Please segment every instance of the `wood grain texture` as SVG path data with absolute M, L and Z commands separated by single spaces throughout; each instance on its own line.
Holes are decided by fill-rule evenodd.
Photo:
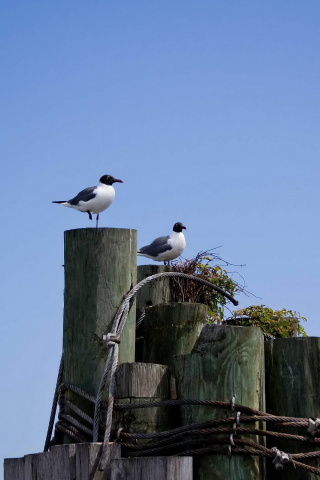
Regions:
M 24 458 L 11 458 L 7 459 L 4 459 L 4 480 L 25 480 L 25 462 Z
M 141 314 L 147 307 L 170 302 L 170 281 L 167 277 L 146 285 L 139 290 L 136 298 L 137 320 L 139 319 Z M 142 265 L 137 267 L 137 281 L 138 283 L 148 277 L 156 274 L 165 272 L 165 265 Z M 138 340 L 136 344 L 136 355 L 135 360 L 136 362 L 143 361 L 143 356 L 144 340 Z M 137 332 L 137 337 L 144 337 L 144 326 L 142 323 Z
M 111 463 L 111 480 L 192 480 L 192 457 L 147 457 L 143 458 L 125 458 L 117 460 L 113 460 Z
M 185 355 L 177 355 L 174 359 L 174 368 L 177 384 L 177 390 L 179 398 L 193 399 L 230 401 L 234 394 L 236 402 L 257 409 L 263 410 L 265 406 L 264 383 L 264 344 L 262 332 L 259 328 L 247 327 L 206 325 L 203 329 L 199 338 L 191 354 Z M 265 473 L 264 460 L 257 458 L 233 455 L 230 460 L 226 455 L 206 455 L 199 458 L 194 466 L 195 472 L 194 480 L 224 480 L 228 478 L 238 480 L 265 480 Z M 183 425 L 229 416 L 232 411 L 202 406 L 186 406 L 181 408 L 181 420 Z M 254 436 L 250 436 L 255 442 L 259 439 Z
M 168 366 L 148 363 L 125 363 L 118 366 L 116 373 L 116 386 L 115 392 L 117 398 L 147 398 L 154 397 L 166 399 L 168 398 L 169 386 L 169 371 Z
M 104 472 L 100 472 L 98 468 L 101 452 L 102 443 L 87 443 L 85 444 L 78 444 L 55 446 L 51 451 L 43 453 L 28 455 L 22 458 L 14 459 L 6 459 L 4 463 L 4 480 L 110 480 L 111 472 L 109 464 Z M 121 458 L 120 444 L 110 444 L 111 452 L 110 459 Z
M 153 306 L 146 308 L 145 326 L 144 335 L 144 362 L 157 363 L 172 367 L 174 355 L 190 353 L 206 321 L 206 316 L 209 308 L 204 304 L 190 303 L 170 303 Z
M 278 415 L 307 418 L 311 416 L 320 418 L 320 338 L 312 337 L 308 338 L 291 338 L 271 340 L 265 343 L 266 371 L 266 400 L 268 413 Z M 282 474 L 275 471 L 273 467 L 268 464 L 268 478 L 287 480 L 316 480 L 318 477 L 311 473 L 286 465 Z M 319 450 L 320 446 L 278 439 L 270 439 L 266 442 L 270 448 L 274 446 L 288 453 L 303 453 L 309 451 Z M 300 430 L 277 428 L 278 431 L 302 435 L 308 435 L 304 433 Z M 320 458 L 304 462 L 320 469 Z
M 91 228 L 87 229 L 70 230 L 65 232 L 65 282 L 63 344 L 65 369 L 64 374 L 64 383 L 72 383 L 95 397 L 103 373 L 107 356 L 107 348 L 101 344 L 102 335 L 110 331 L 115 314 L 124 296 L 129 290 L 131 286 L 136 284 L 136 231 L 127 229 Z M 121 339 L 119 358 L 119 363 L 134 361 L 135 335 L 135 306 L 133 306 L 127 320 Z M 93 406 L 72 393 L 67 391 L 67 397 L 73 401 L 89 415 L 93 416 Z M 71 411 L 69 415 L 76 416 Z
M 169 368 L 163 365 L 136 363 L 131 364 L 123 364 L 118 367 L 116 374 L 116 389 L 115 391 L 116 403 L 128 403 L 128 404 L 153 401 L 158 401 L 170 398 L 170 375 Z M 126 410 L 115 410 L 113 416 L 113 430 L 116 431 L 120 428 L 128 428 L 135 432 L 144 433 L 151 433 L 156 431 L 167 430 L 176 426 L 176 421 L 173 407 L 157 407 L 153 408 Z
M 25 457 L 17 459 L 6 459 L 4 463 L 4 476 L 5 480 L 75 480 L 76 476 L 75 461 L 75 445 L 62 445 L 57 447 L 54 447 L 52 451 L 43 453 L 27 455 Z

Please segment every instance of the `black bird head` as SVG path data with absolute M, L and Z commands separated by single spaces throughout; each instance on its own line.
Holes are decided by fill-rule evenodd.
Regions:
M 173 227 L 173 231 L 178 233 L 182 232 L 183 229 L 187 229 L 186 228 L 181 222 L 177 222 Z
M 109 175 L 104 175 L 100 178 L 100 182 L 107 185 L 111 185 L 116 182 L 123 183 L 123 181 L 119 179 L 115 179 L 113 176 Z

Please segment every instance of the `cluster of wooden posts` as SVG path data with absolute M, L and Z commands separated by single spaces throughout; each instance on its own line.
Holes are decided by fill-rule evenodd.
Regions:
M 303 418 L 320 416 L 320 384 L 319 380 L 320 338 L 290 338 L 265 341 L 261 329 L 253 327 L 206 325 L 207 306 L 201 304 L 183 303 L 170 303 L 170 284 L 167 278 L 140 289 L 129 314 L 121 339 L 116 382 L 116 403 L 128 403 L 128 410 L 115 410 L 113 418 L 113 435 L 121 428 L 134 432 L 150 433 L 223 417 L 230 416 L 230 411 L 206 406 L 191 405 L 137 409 L 130 408 L 130 404 L 176 398 L 229 401 L 235 396 L 236 403 L 277 415 Z M 65 232 L 65 290 L 63 344 L 65 363 L 63 383 L 75 385 L 94 397 L 97 393 L 108 351 L 102 341 L 103 335 L 111 331 L 112 320 L 125 293 L 139 281 L 150 275 L 163 271 L 164 266 L 136 266 L 136 231 L 127 229 L 82 229 Z M 295 470 L 289 465 L 280 473 L 260 457 L 234 455 L 208 454 L 193 458 L 189 456 L 161 456 L 134 458 L 121 458 L 121 443 L 113 442 L 111 460 L 104 472 L 98 470 L 101 443 L 74 444 L 66 434 L 62 439 L 63 444 L 52 447 L 51 451 L 13 459 L 6 459 L 4 464 L 5 480 L 212 480 L 248 480 L 291 479 L 310 480 L 316 478 L 312 473 Z M 315 445 L 273 439 L 266 444 L 289 453 L 318 450 Z M 66 397 L 93 418 L 93 405 L 68 390 Z M 136 331 L 136 321 L 144 309 L 146 314 L 143 326 Z M 246 436 L 263 445 L 263 437 Z M 315 458 L 312 464 L 319 467 L 320 463 Z M 77 418 L 72 410 L 67 413 Z

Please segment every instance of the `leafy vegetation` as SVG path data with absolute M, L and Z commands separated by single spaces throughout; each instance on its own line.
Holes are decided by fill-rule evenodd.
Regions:
M 284 338 L 293 336 L 297 331 L 298 335 L 307 336 L 305 331 L 300 322 L 307 320 L 300 313 L 285 309 L 274 310 L 264 305 L 255 305 L 242 309 L 240 308 L 232 312 L 228 309 L 229 300 L 223 296 L 203 285 L 191 281 L 173 277 L 170 279 L 171 285 L 171 302 L 188 302 L 203 303 L 209 306 L 208 319 L 208 323 L 215 323 L 219 324 L 231 321 L 244 326 L 259 326 L 265 333 L 278 338 Z M 230 274 L 225 268 L 230 264 L 225 261 L 211 250 L 199 252 L 195 258 L 183 260 L 177 260 L 167 267 L 168 270 L 184 273 L 196 276 L 206 280 L 218 286 L 233 296 L 240 293 L 248 294 L 244 287 L 234 280 Z M 227 308 L 232 315 L 225 321 L 225 309 Z
M 305 331 L 300 322 L 302 321 L 306 321 L 306 318 L 301 316 L 300 313 L 284 309 L 274 310 L 264 305 L 255 305 L 242 309 L 235 310 L 229 320 L 234 320 L 239 321 L 242 326 L 259 326 L 266 333 L 275 337 L 280 338 L 292 337 L 296 334 L 303 336 L 307 336 Z
M 209 251 L 199 252 L 195 258 L 182 261 L 178 260 L 170 264 L 169 270 L 196 276 L 206 280 L 218 286 L 233 296 L 240 292 L 244 292 L 244 288 L 231 278 L 227 271 L 217 263 L 221 263 L 225 266 L 230 265 L 210 250 Z M 171 302 L 195 302 L 207 304 L 209 308 L 209 316 L 208 321 L 216 323 L 221 323 L 224 317 L 224 310 L 229 302 L 225 297 L 210 289 L 203 285 L 191 281 L 173 277 L 171 280 Z

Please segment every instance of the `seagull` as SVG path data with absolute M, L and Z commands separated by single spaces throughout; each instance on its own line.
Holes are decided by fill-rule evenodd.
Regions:
M 91 221 L 92 219 L 92 213 L 97 215 L 96 220 L 96 229 L 98 226 L 99 214 L 110 206 L 114 199 L 115 195 L 115 190 L 112 184 L 118 182 L 123 184 L 123 180 L 117 179 L 110 175 L 103 175 L 100 179 L 98 186 L 90 187 L 87 188 L 78 193 L 75 197 L 68 201 L 54 201 L 51 203 L 56 203 L 68 207 L 73 208 L 82 212 L 87 212 Z
M 173 227 L 173 232 L 169 235 L 156 238 L 150 245 L 145 246 L 141 248 L 137 251 L 138 256 L 144 256 L 152 259 L 156 261 L 164 261 L 165 264 L 170 261 L 180 256 L 184 250 L 186 245 L 185 237 L 182 230 L 187 228 L 180 222 L 177 222 Z

